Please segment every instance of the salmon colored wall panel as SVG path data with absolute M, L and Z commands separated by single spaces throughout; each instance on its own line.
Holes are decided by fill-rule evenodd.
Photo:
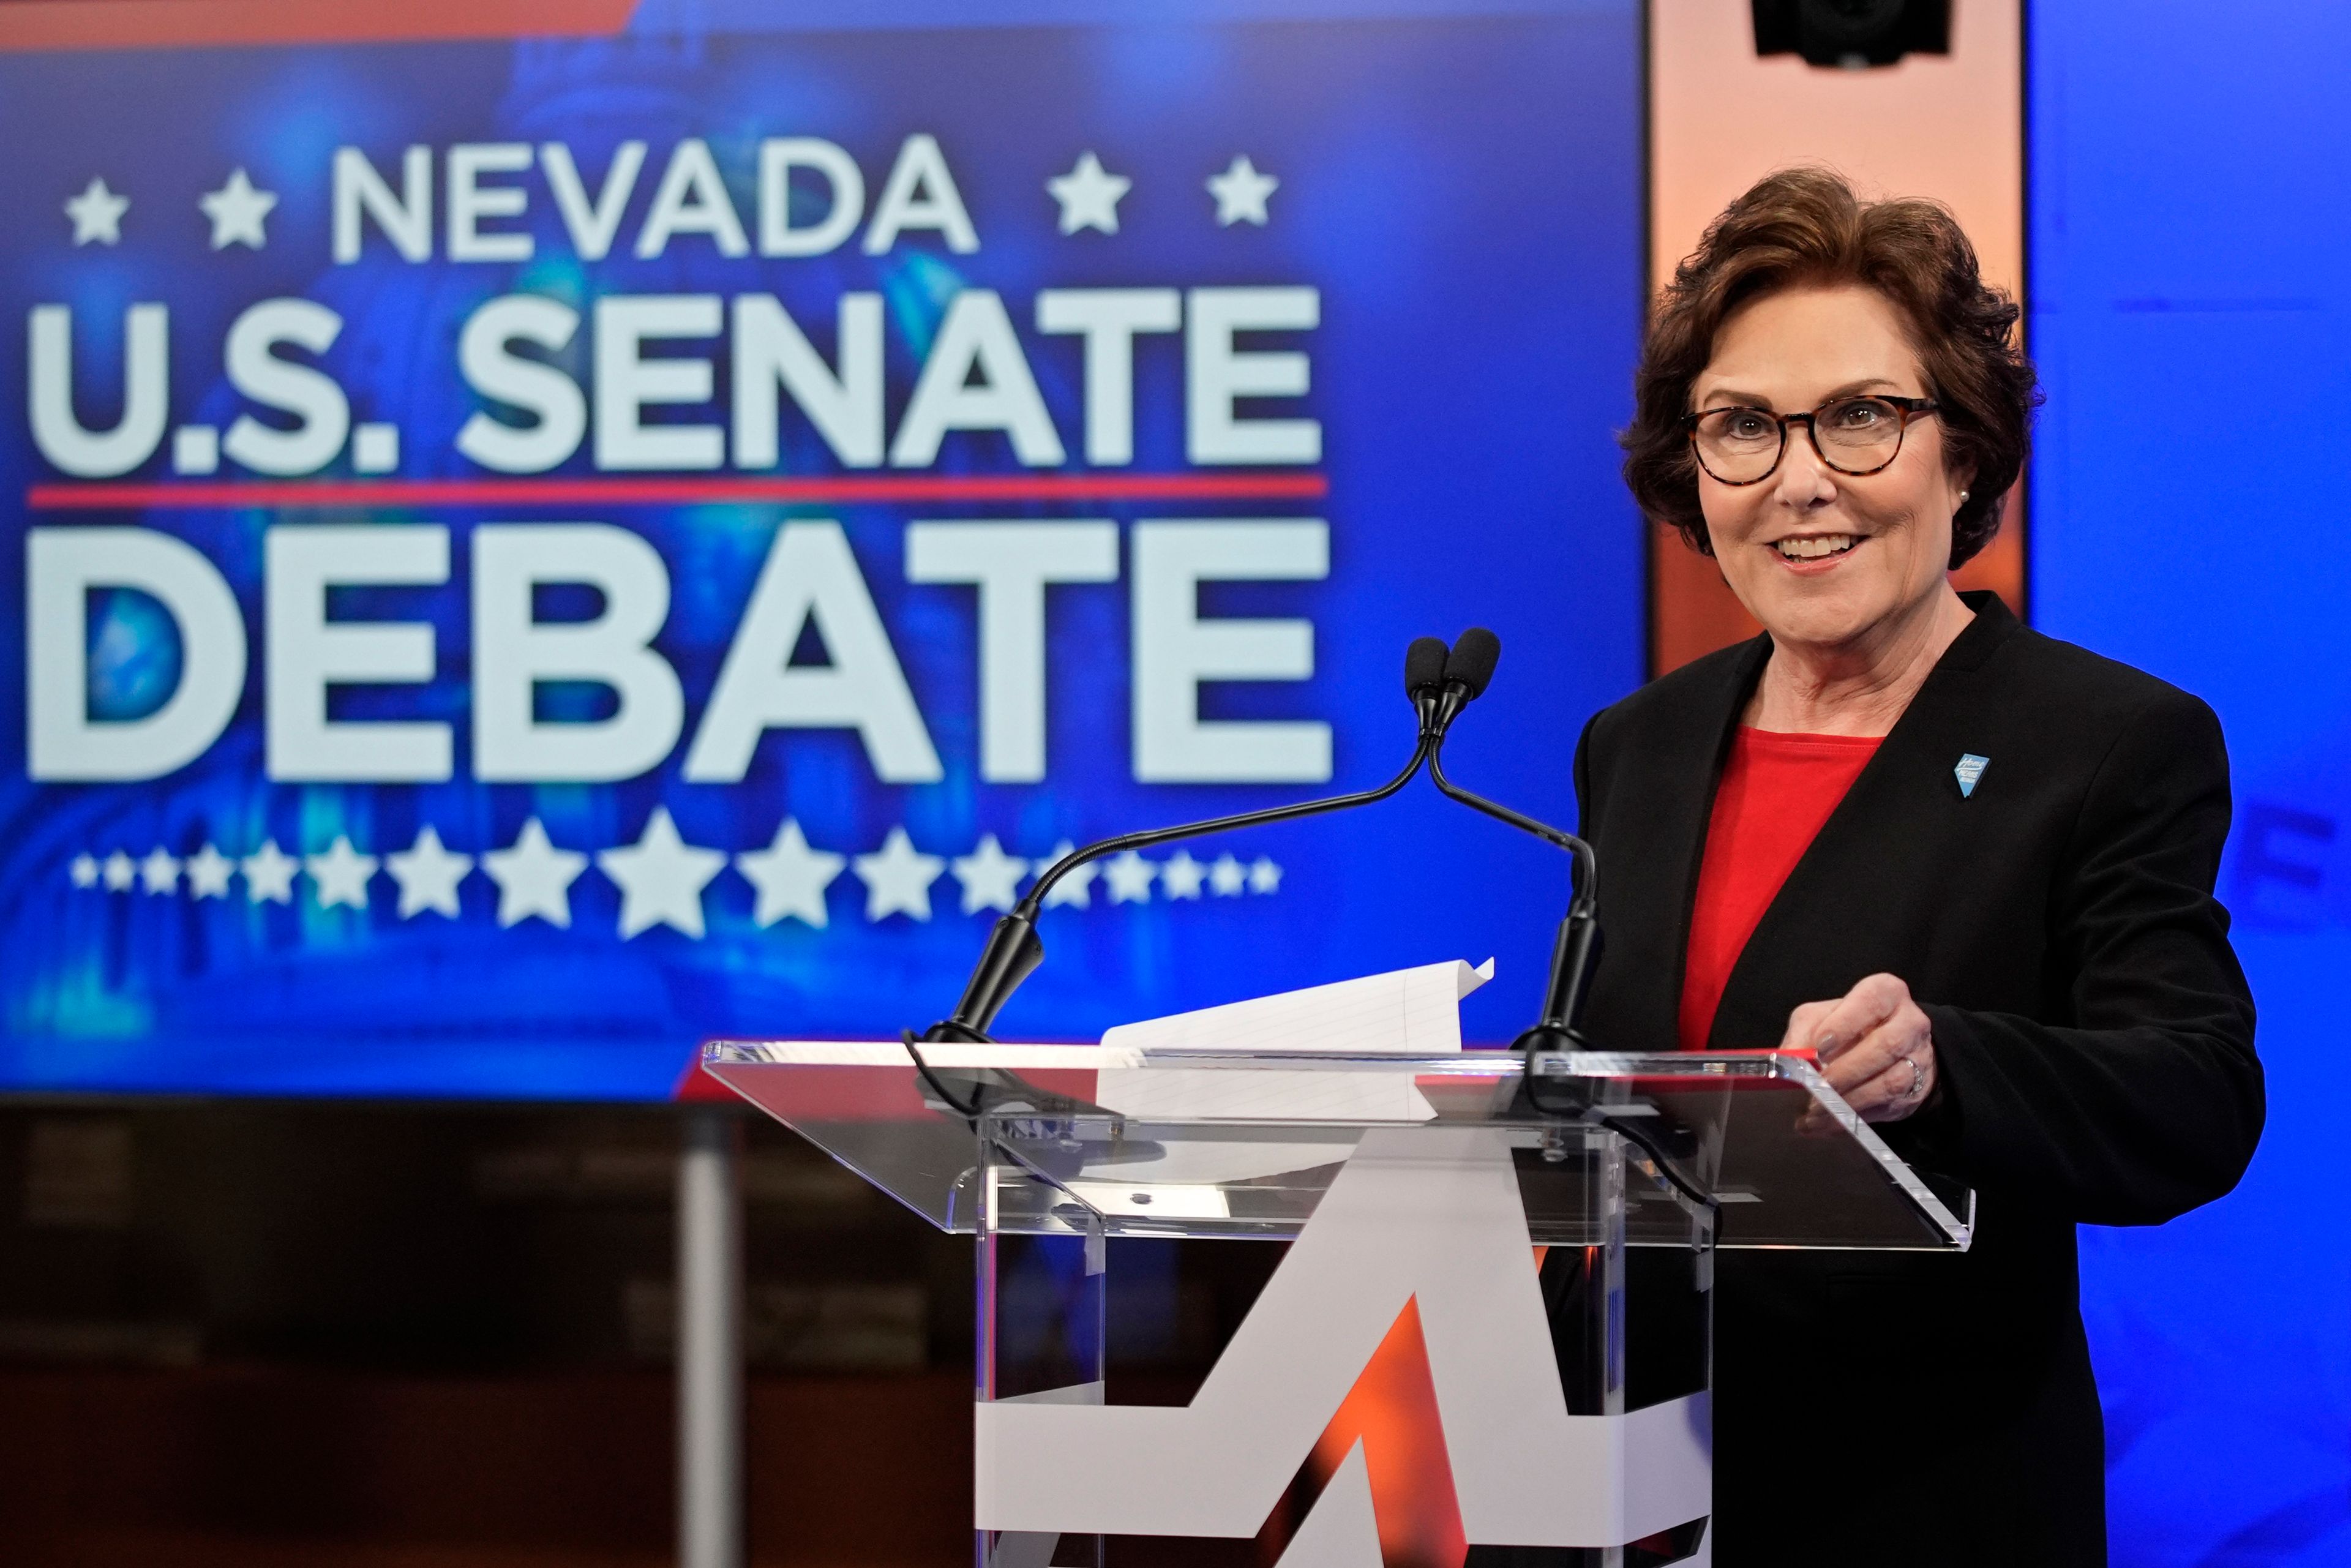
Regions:
M 1987 278 L 2020 296 L 2023 277 L 2022 72 L 2020 0 L 1954 0 L 1949 57 L 1911 57 L 1895 67 L 1870 70 L 1814 69 L 1792 56 L 1756 57 L 1749 0 L 1650 0 L 1651 255 L 1653 288 L 1661 287 L 1714 216 L 1753 181 L 1776 168 L 1807 162 L 1835 166 L 1868 195 L 1925 196 L 1950 205 L 1974 242 Z M 1757 630 L 1712 563 L 1662 529 L 1651 538 L 1651 664 L 1660 674 Z M 1961 587 L 1992 587 L 2021 612 L 2026 603 L 2021 490 L 2011 496 L 2000 538 L 1957 576 Z

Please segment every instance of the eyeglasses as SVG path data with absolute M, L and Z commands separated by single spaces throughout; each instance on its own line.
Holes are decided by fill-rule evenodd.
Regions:
M 1876 473 L 1895 461 L 1909 422 L 1938 411 L 1934 399 L 1873 394 L 1834 400 L 1809 413 L 1777 414 L 1767 410 L 1740 406 L 1707 409 L 1682 418 L 1699 464 L 1710 476 L 1726 485 L 1743 486 L 1762 482 L 1775 471 L 1787 445 L 1789 427 L 1802 423 L 1823 464 L 1839 473 L 1855 476 Z

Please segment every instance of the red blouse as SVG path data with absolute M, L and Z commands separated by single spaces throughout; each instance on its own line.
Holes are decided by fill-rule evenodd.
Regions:
M 1880 745 L 1880 738 L 1768 732 L 1742 726 L 1736 735 L 1714 800 L 1690 928 L 1678 1021 L 1678 1040 L 1683 1050 L 1704 1050 L 1729 975 L 1755 927 L 1811 843 Z M 1727 1041 L 1736 1049 L 1770 1049 L 1781 1042 L 1776 1039 Z

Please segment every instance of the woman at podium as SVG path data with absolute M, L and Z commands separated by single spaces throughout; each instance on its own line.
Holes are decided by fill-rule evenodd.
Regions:
M 1593 718 L 1575 754 L 1583 833 L 1611 866 L 1600 910 L 1610 950 L 1593 984 L 1585 1032 L 1612 1049 L 1813 1049 L 1833 1085 L 1909 1161 L 1977 1189 L 1977 1241 L 1966 1255 L 1732 1252 L 1720 1259 L 1716 1312 L 1716 1564 L 2104 1564 L 2102 1418 L 2077 1302 L 2076 1224 L 2156 1224 L 2228 1192 L 2247 1166 L 2264 1117 L 2252 1003 L 2212 891 L 2231 811 L 2222 733 L 2205 703 L 2148 674 L 2025 628 L 1996 595 L 1956 592 L 1946 575 L 1989 542 L 2024 457 L 2036 381 L 2017 343 L 2017 305 L 1980 279 L 1972 247 L 1947 211 L 1922 201 L 1863 202 L 1833 172 L 1801 169 L 1768 176 L 1722 213 L 1662 297 L 1638 374 L 1625 474 L 1644 511 L 1710 556 L 1764 634 L 1679 668 Z

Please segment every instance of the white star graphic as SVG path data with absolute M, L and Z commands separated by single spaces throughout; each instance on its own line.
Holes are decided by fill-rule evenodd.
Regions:
M 1017 901 L 1017 885 L 1029 871 L 1027 861 L 1005 854 L 995 834 L 987 834 L 970 855 L 953 860 L 952 870 L 962 885 L 961 908 L 967 915 L 987 907 L 1009 913 Z
M 177 892 L 180 862 L 161 846 L 157 846 L 140 863 L 141 890 L 150 894 L 170 894 Z
M 216 252 L 232 244 L 242 244 L 257 250 L 267 243 L 263 221 L 279 200 L 274 193 L 259 190 L 252 184 L 244 167 L 237 167 L 222 189 L 201 197 L 198 204 L 212 223 L 211 248 Z
M 1197 899 L 1200 895 L 1200 888 L 1207 868 L 1191 857 L 1186 850 L 1180 850 L 1162 864 L 1160 874 L 1165 894 L 1171 899 Z
M 1113 904 L 1129 902 L 1147 903 L 1150 899 L 1150 887 L 1157 873 L 1157 865 L 1130 849 L 1104 863 L 1102 869 L 1111 901 Z
M 461 914 L 457 887 L 473 868 L 472 857 L 445 850 L 434 825 L 422 826 L 411 849 L 385 856 L 385 866 L 400 885 L 399 914 L 404 920 L 427 908 L 453 919 Z
M 1270 894 L 1277 892 L 1280 884 L 1283 868 L 1270 859 L 1261 856 L 1249 867 L 1249 886 L 1251 894 Z
M 1069 872 L 1050 889 L 1043 902 L 1043 908 L 1062 905 L 1091 907 L 1091 883 L 1100 869 L 1098 862 L 1088 861 Z M 1065 838 L 1050 854 L 1035 862 L 1040 874 L 1071 852 L 1075 846 Z
M 195 855 L 189 857 L 184 864 L 190 895 L 198 900 L 225 896 L 236 864 L 221 852 L 214 843 L 207 841 Z
M 1092 227 L 1108 235 L 1118 233 L 1117 202 L 1131 189 L 1132 180 L 1107 172 L 1095 153 L 1089 150 L 1080 158 L 1071 173 L 1048 180 L 1047 188 L 1060 205 L 1059 233 L 1066 236 Z
M 379 865 L 377 858 L 357 852 L 346 834 L 339 834 L 325 853 L 306 856 L 303 863 L 313 882 L 316 900 L 321 909 L 342 905 L 359 909 L 366 908 L 369 902 L 368 883 Z
M 482 867 L 501 889 L 497 918 L 500 927 L 509 927 L 527 918 L 538 916 L 560 928 L 569 927 L 568 888 L 588 865 L 585 852 L 553 847 L 538 817 L 528 818 L 510 848 L 484 854 Z
M 1237 155 L 1224 172 L 1207 179 L 1206 187 L 1217 202 L 1217 222 L 1222 227 L 1244 221 L 1262 227 L 1269 223 L 1267 200 L 1281 183 L 1275 177 L 1259 172 L 1246 154 Z
M 93 856 L 85 852 L 75 856 L 69 865 L 69 873 L 72 883 L 77 889 L 93 889 L 99 883 L 100 873 L 99 863 Z
M 136 863 L 124 852 L 117 851 L 109 855 L 103 862 L 103 882 L 108 890 L 120 892 L 131 890 L 138 873 Z
M 827 927 L 829 918 L 824 892 L 847 865 L 846 856 L 811 849 L 795 819 L 786 817 L 767 850 L 737 853 L 734 861 L 738 871 L 758 891 L 755 922 L 764 929 L 789 915 L 819 929 Z
M 705 936 L 702 890 L 727 864 L 727 855 L 721 851 L 692 845 L 683 841 L 666 807 L 657 805 L 635 845 L 599 852 L 596 864 L 623 893 L 619 931 L 624 941 L 657 924 L 665 924 L 696 940 Z
M 94 177 L 80 194 L 65 202 L 64 210 L 74 225 L 73 244 L 78 247 L 93 242 L 110 246 L 120 244 L 120 222 L 131 204 L 128 198 L 111 192 L 101 178 Z
M 256 904 L 266 901 L 290 903 L 292 877 L 299 868 L 299 862 L 281 851 L 270 838 L 253 855 L 243 858 L 240 866 L 246 881 L 248 903 Z
M 1248 875 L 1239 862 L 1228 852 L 1219 856 L 1210 868 L 1209 882 L 1213 892 L 1219 896 L 1238 896 L 1244 891 Z
M 876 922 L 894 913 L 904 913 L 917 920 L 927 921 L 933 917 L 928 889 L 946 867 L 944 859 L 917 852 L 903 825 L 892 828 L 881 851 L 854 857 L 855 873 L 867 885 L 866 918 Z

